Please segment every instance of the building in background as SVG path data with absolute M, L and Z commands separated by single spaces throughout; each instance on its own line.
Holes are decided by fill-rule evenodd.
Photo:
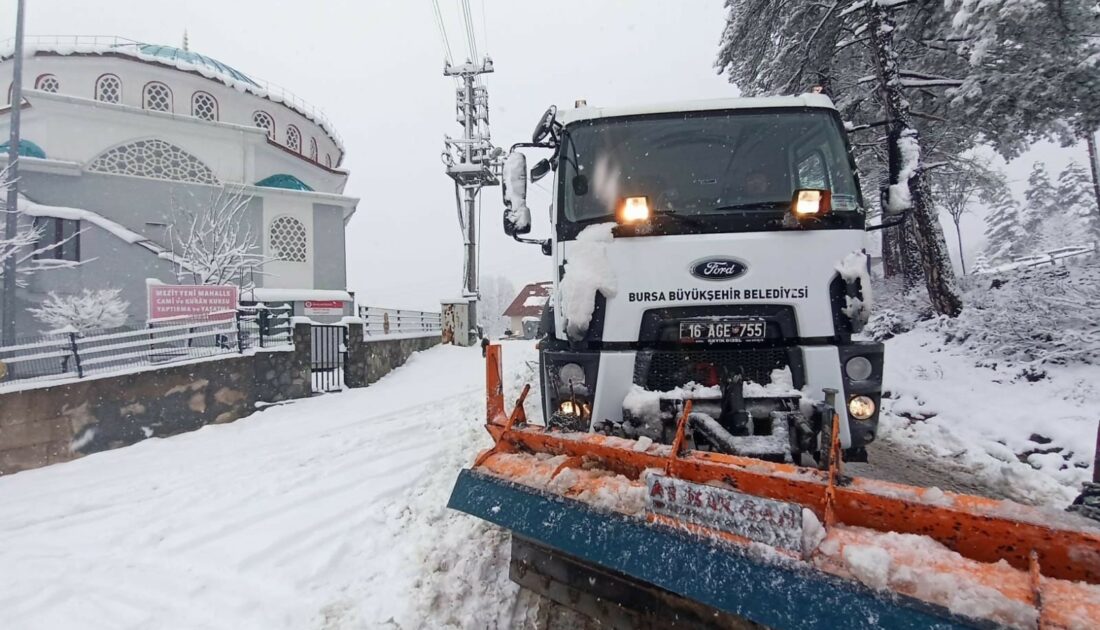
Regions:
M 525 285 L 503 314 L 510 322 L 509 329 L 514 336 L 520 336 L 524 338 L 533 338 L 537 335 L 539 322 L 552 290 L 552 282 L 540 282 Z
M 133 321 L 146 319 L 146 278 L 176 284 L 179 262 L 174 237 L 187 231 L 185 218 L 231 194 L 248 200 L 242 218 L 256 243 L 251 253 L 264 263 L 232 278 L 231 283 L 257 288 L 242 292 L 242 300 L 292 303 L 299 314 L 306 312 L 306 303 L 343 303 L 343 313 L 352 314 L 351 296 L 346 291 L 345 228 L 359 201 L 343 194 L 349 173 L 341 168 L 345 149 L 325 115 L 295 96 L 211 58 L 183 48 L 148 44 L 112 37 L 27 38 L 20 152 L 20 190 L 40 227 L 44 244 L 69 239 L 44 255 L 81 265 L 34 274 L 18 292 L 19 335 L 34 334 L 42 327 L 26 312 L 52 292 L 71 294 L 86 288 L 121 288 Z M 0 140 L 9 137 L 11 78 L 0 80 Z M 0 45 L 0 77 L 12 77 L 11 44 Z M 3 144 L 0 168 L 6 165 L 7 145 Z

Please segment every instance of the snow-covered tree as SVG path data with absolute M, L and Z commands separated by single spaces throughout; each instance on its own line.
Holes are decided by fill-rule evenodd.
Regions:
M 962 85 L 951 91 L 955 109 L 1007 158 L 1017 156 L 1039 138 L 1055 138 L 1068 145 L 1100 127 L 1100 110 L 1095 105 L 1100 99 L 1100 27 L 1096 0 L 945 0 L 944 5 L 952 18 L 938 45 L 953 49 L 966 63 L 966 71 L 958 75 Z
M 177 212 L 181 219 L 176 223 L 183 227 L 173 229 L 171 258 L 176 265 L 178 282 L 202 285 L 219 285 L 237 282 L 248 288 L 250 274 L 269 260 L 260 254 L 258 237 L 253 231 L 246 215 L 252 197 L 224 189 L 213 195 L 210 201 L 195 209 L 178 208 Z
M 502 335 L 507 326 L 507 320 L 503 315 L 504 310 L 510 305 L 516 295 L 516 291 L 512 282 L 506 277 L 495 275 L 491 275 L 486 277 L 482 277 L 480 283 L 480 298 L 478 306 L 478 319 L 485 335 L 491 338 L 496 338 Z
M 128 319 L 127 310 L 129 303 L 120 298 L 120 289 L 108 289 L 96 290 L 84 289 L 81 294 L 61 295 L 51 292 L 39 308 L 32 308 L 28 310 L 50 330 L 65 330 L 83 335 L 91 331 L 116 328 L 124 325 Z
M 938 173 L 933 180 L 933 188 L 936 204 L 949 215 L 955 228 L 962 273 L 966 275 L 966 265 L 961 228 L 961 220 L 964 214 L 970 212 L 975 201 L 982 201 L 988 204 L 994 204 L 1003 200 L 1007 195 L 1007 188 L 1003 175 L 989 167 L 987 163 L 977 160 L 972 160 L 969 168 L 963 169 L 946 168 Z
M 25 286 L 25 277 L 40 271 L 78 266 L 80 261 L 60 260 L 53 257 L 52 253 L 77 235 L 75 234 L 59 241 L 41 245 L 43 235 L 41 227 L 36 227 L 30 216 L 17 212 L 17 230 L 12 236 L 6 235 L 0 226 L 0 278 L 3 277 L 8 262 L 14 258 L 18 286 Z M 0 173 L 0 224 L 3 224 L 9 211 L 4 204 L 8 188 L 8 169 L 4 168 Z
M 1006 196 L 991 205 L 991 209 L 985 218 L 986 224 L 985 235 L 987 240 L 985 254 L 989 260 L 998 263 L 1008 262 L 1015 258 L 1023 255 L 1027 249 L 1029 236 L 1021 223 L 1021 210 L 1015 199 Z
M 1091 173 L 1078 162 L 1072 161 L 1058 176 L 1056 189 L 1057 203 L 1063 213 L 1067 214 L 1067 233 L 1076 235 L 1082 240 L 1094 240 L 1100 237 L 1100 214 L 1097 210 Z
M 975 257 L 973 268 L 973 273 L 983 273 L 989 270 L 990 266 L 989 261 L 985 254 L 979 252 Z
M 1058 244 L 1052 240 L 1052 234 L 1055 239 L 1064 235 L 1067 215 L 1058 198 L 1058 193 L 1043 162 L 1035 162 L 1028 178 L 1028 186 L 1024 194 L 1025 204 L 1021 211 L 1020 223 L 1026 235 L 1025 252 L 1029 253 L 1051 248 Z

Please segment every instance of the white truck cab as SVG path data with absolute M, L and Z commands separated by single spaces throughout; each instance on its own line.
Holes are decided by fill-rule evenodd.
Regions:
M 852 340 L 868 315 L 870 287 L 865 249 L 865 208 L 842 122 L 831 101 L 821 94 L 792 97 L 740 98 L 627 108 L 580 107 L 570 111 L 547 110 L 530 142 L 515 145 L 504 166 L 505 231 L 516 239 L 540 244 L 553 259 L 554 290 L 543 319 L 540 349 L 543 405 L 548 426 L 671 443 L 685 400 L 693 400 L 687 436 L 695 448 L 797 463 L 805 452 L 823 463 L 835 413 L 846 460 L 862 461 L 877 431 L 883 364 L 882 344 Z M 530 172 L 534 180 L 554 172 L 550 238 L 543 240 L 522 238 L 532 227 L 526 202 L 527 166 L 521 147 L 553 152 Z

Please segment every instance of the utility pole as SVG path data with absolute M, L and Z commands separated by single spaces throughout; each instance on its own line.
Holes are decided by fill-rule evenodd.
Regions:
M 14 47 L 12 90 L 10 108 L 10 130 L 7 175 L 7 193 L 5 219 L 5 239 L 14 240 L 18 229 L 18 165 L 20 138 L 20 124 L 22 100 L 22 80 L 25 0 L 17 0 L 16 29 Z M 4 261 L 3 272 L 3 294 L 0 306 L 2 313 L 2 325 L 0 325 L 0 343 L 7 345 L 14 345 L 16 320 L 16 255 L 11 255 Z
M 446 63 L 443 75 L 459 79 L 456 89 L 456 120 L 463 126 L 463 137 L 456 139 L 446 137 L 443 157 L 447 175 L 455 181 L 456 192 L 461 191 L 459 214 L 464 239 L 465 251 L 463 298 L 468 299 L 467 317 L 470 330 L 468 344 L 476 343 L 478 286 L 477 225 L 477 201 L 482 187 L 500 185 L 501 151 L 491 144 L 488 115 L 488 94 L 485 86 L 479 84 L 478 76 L 493 72 L 493 62 L 487 57 L 480 63 L 467 62 L 457 66 Z M 461 342 L 460 331 L 455 331 L 456 339 Z

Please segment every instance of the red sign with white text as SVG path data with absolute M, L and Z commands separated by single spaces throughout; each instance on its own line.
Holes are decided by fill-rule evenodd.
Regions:
M 344 302 L 339 300 L 308 300 L 304 302 L 304 315 L 343 315 Z
M 211 319 L 232 319 L 238 304 L 238 290 L 236 286 L 222 285 L 162 285 L 148 284 L 148 314 L 150 320 L 183 316 L 201 316 L 211 314 Z

